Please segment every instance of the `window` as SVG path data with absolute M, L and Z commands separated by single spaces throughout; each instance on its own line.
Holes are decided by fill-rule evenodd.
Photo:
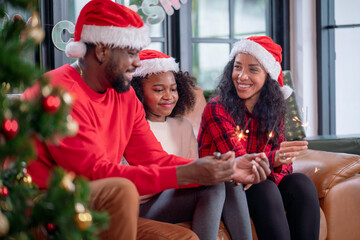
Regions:
M 223 69 L 228 60 L 229 53 L 233 43 L 242 38 L 252 35 L 266 35 L 267 31 L 267 0 L 226 0 L 222 1 L 214 0 L 191 0 L 188 5 L 180 10 L 180 22 L 188 27 L 180 26 L 180 31 L 181 57 L 182 69 L 190 71 L 197 78 L 199 86 L 205 90 L 213 90 L 216 86 Z
M 317 44 L 321 54 L 318 54 L 318 80 L 320 85 L 319 90 L 319 135 L 334 134 L 341 135 L 356 134 L 360 134 L 360 95 L 358 94 L 360 87 L 360 77 L 357 70 L 360 65 L 360 61 L 358 56 L 360 52 L 359 41 L 360 43 L 360 15 L 357 13 L 360 8 L 360 2 L 357 0 L 317 0 L 318 28 L 317 35 L 318 42 Z

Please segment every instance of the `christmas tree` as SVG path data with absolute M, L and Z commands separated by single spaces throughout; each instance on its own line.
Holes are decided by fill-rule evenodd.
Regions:
M 43 72 L 29 58 L 44 37 L 44 32 L 41 26 L 37 6 L 37 0 L 0 0 L 0 66 L 0 77 L 1 81 L 0 96 L 0 233 L 0 239 L 96 239 L 96 234 L 107 225 L 107 215 L 89 210 L 88 205 L 89 188 L 85 179 L 76 177 L 73 173 L 67 172 L 59 168 L 55 169 L 51 175 L 48 189 L 41 192 L 32 181 L 31 176 L 27 173 L 26 168 L 31 160 L 35 158 L 34 143 L 35 139 L 56 142 L 59 138 L 76 134 L 78 125 L 71 119 L 70 112 L 73 99 L 71 95 L 60 87 L 52 87 L 49 83 L 49 79 L 42 77 Z M 32 12 L 31 19 L 26 23 L 21 19 L 16 18 L 7 20 L 5 7 L 10 6 L 14 8 Z M 22 93 L 25 88 L 35 84 L 35 80 L 39 87 L 39 97 L 26 101 L 17 96 L 16 93 Z

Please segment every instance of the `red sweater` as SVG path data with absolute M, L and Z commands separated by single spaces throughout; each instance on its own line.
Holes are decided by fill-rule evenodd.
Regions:
M 273 164 L 275 153 L 279 148 L 275 148 L 270 144 L 266 145 L 268 136 L 259 136 L 258 130 L 259 128 L 257 119 L 251 118 L 247 127 L 248 132 L 245 137 L 239 141 L 235 133 L 236 125 L 233 119 L 225 109 L 223 104 L 220 102 L 219 97 L 212 99 L 206 106 L 202 118 L 198 136 L 199 150 L 199 157 L 202 157 L 213 154 L 213 152 L 218 151 L 224 153 L 234 149 L 236 157 L 249 153 L 265 152 L 268 158 L 272 172 L 269 178 L 278 184 L 284 176 L 292 173 L 292 164 L 286 165 L 282 165 L 276 168 L 273 168 Z M 245 119 L 244 121 L 246 124 L 251 116 L 250 112 L 245 112 Z M 279 144 L 286 139 L 282 133 L 279 139 Z M 240 128 L 244 128 L 244 126 L 240 126 Z
M 47 73 L 53 85 L 60 85 L 76 96 L 71 114 L 74 120 L 78 121 L 79 127 L 78 134 L 74 137 L 63 138 L 58 145 L 51 145 L 38 141 L 36 144 L 38 156 L 36 160 L 31 163 L 28 170 L 36 184 L 41 188 L 45 188 L 50 171 L 56 164 L 67 170 L 83 176 L 90 180 L 95 180 L 110 177 L 123 177 L 132 181 L 136 186 L 140 195 L 157 193 L 170 188 L 177 188 L 176 165 L 182 165 L 193 161 L 167 154 L 162 148 L 150 129 L 149 125 L 145 118 L 145 113 L 142 105 L 137 98 L 133 89 L 119 94 L 113 89 L 108 89 L 105 93 L 101 94 L 94 91 L 86 84 L 75 69 L 69 65 L 65 65 Z M 38 88 L 34 87 L 29 89 L 24 93 L 24 97 L 28 99 L 38 92 Z M 130 166 L 118 164 L 124 154 Z

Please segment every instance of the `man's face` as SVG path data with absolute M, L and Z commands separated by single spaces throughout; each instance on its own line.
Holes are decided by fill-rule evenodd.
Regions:
M 116 91 L 120 93 L 128 91 L 130 88 L 130 81 L 132 80 L 132 76 L 137 67 L 139 67 L 141 64 L 138 56 L 139 50 L 132 49 L 128 48 L 116 48 L 112 50 L 110 59 L 108 63 L 105 68 L 105 72 L 107 80 L 109 81 L 111 85 Z

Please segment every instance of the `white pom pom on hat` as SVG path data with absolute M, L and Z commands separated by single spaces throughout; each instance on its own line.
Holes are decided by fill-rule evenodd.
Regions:
M 102 43 L 109 46 L 123 48 L 128 47 L 139 50 L 150 44 L 149 28 L 145 25 L 140 17 L 137 13 L 126 7 L 110 0 L 90 0 L 82 9 L 76 23 L 74 37 L 74 41 L 67 44 L 65 51 L 67 56 L 75 58 L 80 58 L 86 55 L 86 47 L 85 43 L 90 43 L 95 44 Z
M 280 64 L 282 60 L 282 50 L 281 46 L 273 42 L 272 38 L 265 36 L 253 36 L 239 41 L 235 43 L 231 51 L 230 55 L 230 59 L 232 59 L 239 53 L 244 53 L 249 54 L 253 56 L 257 59 L 267 72 L 271 78 L 279 83 L 284 97 L 286 100 L 293 93 L 293 89 L 283 83 L 283 76 L 282 69 Z
M 79 41 L 77 42 L 71 42 L 66 45 L 66 50 L 65 52 L 68 57 L 76 58 L 80 58 L 84 56 L 85 56 L 87 48 L 86 47 L 85 43 Z
M 154 50 L 147 49 L 139 52 L 139 56 L 141 63 L 141 67 L 138 67 L 135 72 L 133 76 L 136 77 L 144 77 L 150 74 L 154 74 L 162 72 L 169 72 L 167 71 L 177 72 L 179 71 L 179 67 L 177 63 L 176 64 L 175 59 L 161 52 Z

